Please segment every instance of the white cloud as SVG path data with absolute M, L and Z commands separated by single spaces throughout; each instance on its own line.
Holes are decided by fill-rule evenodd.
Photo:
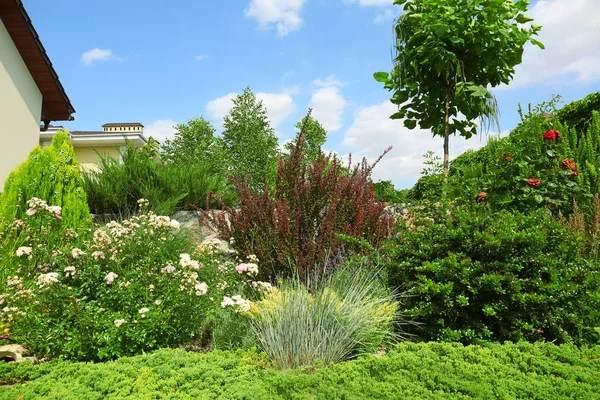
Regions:
M 146 138 L 152 137 L 161 143 L 164 143 L 164 140 L 167 138 L 172 140 L 174 136 L 175 132 L 174 126 L 178 124 L 169 118 L 164 120 L 158 120 L 145 127 L 143 132 Z
M 282 122 L 283 122 L 295 112 L 296 106 L 292 97 L 293 93 L 286 92 L 280 93 L 264 93 L 260 92 L 256 94 L 256 98 L 264 103 L 272 128 L 280 135 L 277 131 Z M 235 93 L 230 93 L 226 95 L 215 99 L 208 102 L 206 108 L 207 112 L 211 118 L 221 126 L 224 118 L 229 112 L 233 106 L 233 99 L 238 95 Z
M 389 6 L 393 5 L 393 0 L 345 0 L 343 1 L 347 4 L 352 4 L 356 3 L 363 7 L 372 6 Z
M 198 61 L 202 61 L 207 59 L 208 57 L 208 55 L 199 55 L 194 58 Z
M 295 72 L 294 70 L 289 70 L 291 71 L 287 71 L 283 74 L 283 78 L 281 79 L 284 79 L 294 76 Z
M 91 65 L 97 61 L 108 61 L 114 59 L 118 59 L 117 55 L 114 55 L 111 49 L 103 49 L 95 48 L 83 53 L 80 60 L 84 65 Z
M 226 95 L 215 99 L 208 102 L 206 106 L 206 110 L 209 115 L 214 121 L 219 121 L 220 126 L 224 117 L 228 114 L 230 110 L 233 106 L 233 99 L 238 95 L 235 93 L 230 93 Z
M 344 134 L 342 145 L 353 154 L 353 162 L 356 162 L 366 156 L 370 164 L 377 159 L 388 146 L 393 146 L 392 150 L 383 158 L 373 171 L 373 180 L 390 180 L 400 187 L 410 187 L 417 181 L 424 166 L 423 161 L 423 155 L 429 150 L 434 151 L 437 155 L 442 156 L 443 141 L 441 137 L 433 137 L 429 130 L 416 129 L 412 130 L 405 128 L 402 120 L 393 120 L 388 117 L 397 111 L 397 106 L 387 101 L 383 103 L 357 109 L 355 112 L 353 125 Z M 475 136 L 468 140 L 458 136 L 451 136 L 450 141 L 450 154 L 451 158 L 455 157 L 468 149 L 477 149 L 485 144 L 488 137 L 484 134 Z
M 312 82 L 318 87 L 313 93 L 309 102 L 309 107 L 313 109 L 312 113 L 312 117 L 318 120 L 328 132 L 336 132 L 341 128 L 342 118 L 344 110 L 348 103 L 342 95 L 340 88 L 347 84 L 336 79 L 334 75 L 330 75 L 325 80 L 319 79 Z
M 251 0 L 249 5 L 245 12 L 246 17 L 250 17 L 254 18 L 259 22 L 259 26 L 264 29 L 270 29 L 275 26 L 280 36 L 284 36 L 291 32 L 299 29 L 302 25 L 302 19 L 300 15 L 306 0 Z
M 392 9 L 386 9 L 381 13 L 380 13 L 375 17 L 374 22 L 377 24 L 382 24 L 386 22 L 391 21 L 395 18 L 395 15 Z
M 516 75 L 508 88 L 522 87 L 534 84 L 557 84 L 590 83 L 600 80 L 600 13 L 600 0 L 539 0 L 528 13 L 533 19 L 535 23 L 543 26 L 537 39 L 545 45 L 546 49 L 542 50 L 535 46 L 527 45 L 524 52 L 523 63 L 516 67 Z

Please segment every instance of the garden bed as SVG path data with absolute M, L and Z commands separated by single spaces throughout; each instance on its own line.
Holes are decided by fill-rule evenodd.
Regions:
M 600 347 L 584 348 L 546 344 L 494 344 L 464 347 L 458 344 L 428 343 L 403 343 L 385 356 L 366 356 L 349 362 L 284 371 L 273 369 L 266 356 L 251 352 L 215 352 L 200 354 L 171 349 L 164 349 L 151 354 L 129 357 L 106 363 L 76 363 L 55 361 L 34 366 L 28 362 L 17 364 L 0 363 L 0 399 L 121 399 L 125 398 L 180 399 L 451 399 L 459 398 L 494 399 L 584 399 L 600 398 Z

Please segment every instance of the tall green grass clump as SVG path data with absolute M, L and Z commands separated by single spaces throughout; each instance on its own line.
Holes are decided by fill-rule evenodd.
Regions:
M 190 205 L 204 206 L 208 192 L 219 192 L 221 197 L 229 205 L 233 200 L 233 193 L 225 177 L 217 172 L 211 163 L 200 160 L 192 164 L 181 164 L 177 163 L 163 164 L 157 161 L 157 153 L 136 148 L 130 144 L 121 152 L 121 161 L 111 157 L 101 155 L 98 171 L 89 171 L 84 174 L 84 186 L 92 212 L 96 214 L 109 214 L 127 217 L 136 213 L 138 199 L 143 198 L 149 201 L 151 209 L 160 214 L 167 215 L 177 210 L 190 209 Z
M 14 218 L 21 219 L 25 218 L 28 208 L 27 201 L 33 198 L 40 198 L 55 206 L 62 207 L 62 227 L 79 230 L 86 227 L 91 227 L 91 217 L 87 202 L 86 194 L 83 189 L 79 163 L 76 160 L 74 150 L 70 142 L 67 130 L 57 133 L 54 137 L 51 145 L 42 150 L 39 146 L 33 149 L 28 158 L 10 174 L 5 182 L 4 190 L 0 198 L 0 229 L 3 225 L 1 220 L 10 221 Z
M 277 366 L 284 369 L 313 364 L 319 359 L 325 364 L 347 360 L 358 355 L 377 351 L 379 347 L 398 337 L 394 332 L 394 326 L 398 304 L 394 299 L 394 295 L 382 283 L 376 275 L 367 271 L 358 271 L 351 273 L 346 270 L 341 270 L 305 284 L 298 277 L 283 281 L 279 288 L 273 290 L 262 300 L 253 304 L 250 312 L 252 329 L 258 339 L 260 346 Z

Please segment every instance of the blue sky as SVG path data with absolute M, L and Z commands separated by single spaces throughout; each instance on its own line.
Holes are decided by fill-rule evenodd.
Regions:
M 418 179 L 424 154 L 428 149 L 441 153 L 441 140 L 419 130 L 407 131 L 401 122 L 387 119 L 395 107 L 388 102 L 389 94 L 372 77 L 373 72 L 389 70 L 391 65 L 392 23 L 401 11 L 391 0 L 226 0 L 214 1 L 182 0 L 101 0 L 22 0 L 76 110 L 75 121 L 61 123 L 70 130 L 97 130 L 106 122 L 140 121 L 145 125 L 145 133 L 161 140 L 173 133 L 173 125 L 202 115 L 211 120 L 220 131 L 222 118 L 231 106 L 231 98 L 249 84 L 266 106 L 276 132 L 282 142 L 294 136 L 294 122 L 301 118 L 309 107 L 329 132 L 326 148 L 343 156 L 352 153 L 354 159 L 364 156 L 373 161 L 389 144 L 395 146 L 374 171 L 374 179 L 391 179 L 398 188 L 409 187 Z M 518 123 L 517 102 L 525 105 L 551 99 L 551 94 L 561 94 L 566 102 L 578 99 L 600 88 L 600 0 L 539 0 L 533 2 L 529 14 L 544 27 L 539 37 L 547 49 L 526 48 L 524 60 L 510 86 L 494 90 L 501 109 L 501 130 L 505 133 Z M 468 148 L 477 148 L 485 143 L 485 137 L 475 137 L 468 141 L 451 138 L 451 154 L 456 155 Z

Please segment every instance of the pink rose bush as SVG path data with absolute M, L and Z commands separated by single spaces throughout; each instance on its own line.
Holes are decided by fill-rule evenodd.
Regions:
M 217 312 L 231 312 L 240 318 L 249 310 L 253 301 L 261 298 L 262 294 L 270 289 L 270 283 L 254 281 L 259 269 L 256 257 L 234 261 L 221 257 L 214 246 L 195 247 L 181 232 L 180 223 L 166 216 L 160 216 L 149 211 L 122 221 L 113 221 L 92 230 L 71 231 L 60 229 L 62 208 L 47 205 L 42 199 L 31 199 L 26 219 L 12 221 L 7 231 L 0 234 L 0 298 L 8 311 L 0 313 L 0 321 L 11 328 L 11 340 L 24 344 L 38 356 L 59 356 L 81 360 L 100 360 L 135 354 L 161 347 L 176 346 L 192 340 L 201 332 L 207 318 Z

